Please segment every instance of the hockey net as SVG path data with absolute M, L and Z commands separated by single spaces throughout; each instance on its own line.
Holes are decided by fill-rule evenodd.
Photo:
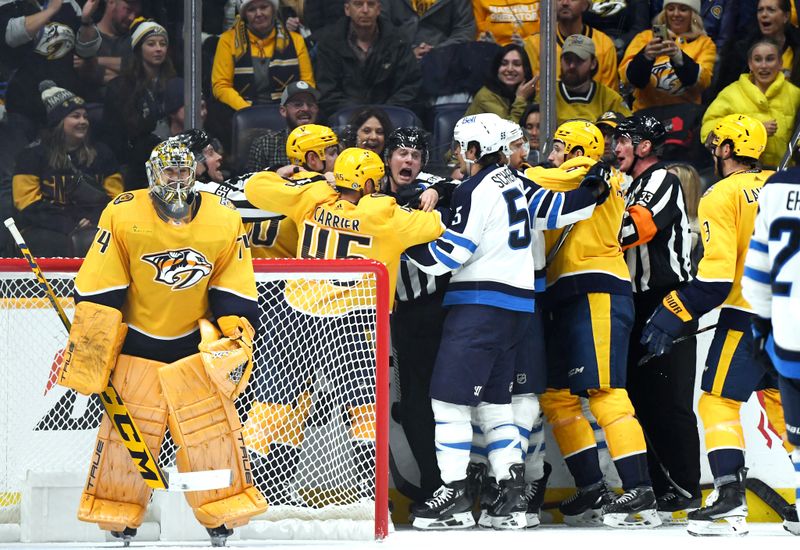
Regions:
M 384 265 L 368 260 L 255 260 L 261 327 L 254 346 L 254 372 L 247 389 L 237 401 L 255 482 L 270 503 L 268 512 L 255 520 L 241 538 L 272 538 L 275 531 L 262 526 L 281 524 L 279 538 L 310 538 L 317 536 L 349 538 L 349 534 L 331 534 L 327 527 L 334 520 L 367 527 L 379 539 L 388 533 L 388 278 Z M 67 333 L 24 260 L 0 259 L 0 524 L 19 523 L 24 484 L 31 473 L 74 472 L 86 474 L 102 411 L 98 398 L 87 398 L 55 384 Z M 41 267 L 70 319 L 74 309 L 71 290 L 81 260 L 41 260 Z M 171 469 L 176 449 L 168 433 L 158 459 L 162 468 Z

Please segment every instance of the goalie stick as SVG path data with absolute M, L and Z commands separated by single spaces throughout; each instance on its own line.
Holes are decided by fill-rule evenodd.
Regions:
M 100 400 L 144 481 L 150 488 L 178 492 L 206 490 L 229 487 L 232 481 L 232 473 L 230 469 L 183 473 L 171 471 L 168 476 L 161 470 L 141 434 L 126 406 L 109 379 L 107 386 L 100 395 Z M 38 282 L 68 332 L 71 328 L 71 323 L 54 292 L 28 247 L 12 218 L 8 218 L 4 222 Z

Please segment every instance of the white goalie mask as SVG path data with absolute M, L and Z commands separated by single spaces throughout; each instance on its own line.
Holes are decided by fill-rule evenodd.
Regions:
M 194 155 L 184 143 L 178 139 L 170 138 L 154 148 L 146 164 L 146 169 L 149 182 L 149 192 L 158 213 L 164 220 L 179 223 L 188 222 L 191 218 L 192 209 L 195 197 L 195 175 L 196 163 Z

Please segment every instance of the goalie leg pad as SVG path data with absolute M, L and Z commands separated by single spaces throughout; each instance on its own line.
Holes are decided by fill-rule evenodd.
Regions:
M 122 313 L 117 309 L 90 302 L 85 301 L 77 303 L 58 383 L 63 386 L 73 389 L 84 395 L 102 392 L 108 384 L 109 375 L 116 362 L 127 332 L 127 325 L 122 322 Z
M 233 481 L 230 487 L 219 489 L 186 493 L 187 500 L 199 522 L 208 529 L 224 525 L 231 528 L 246 524 L 252 516 L 265 512 L 268 506 L 262 495 L 254 488 L 247 451 L 241 432 L 241 425 L 233 402 L 222 394 L 206 373 L 200 354 L 195 354 L 160 368 L 158 373 L 164 395 L 169 407 L 169 425 L 172 436 L 179 447 L 176 458 L 179 471 L 186 472 L 216 469 L 230 469 L 233 474 Z
M 90 469 L 80 503 L 78 517 L 82 521 L 98 523 L 102 529 L 120 531 L 127 527 L 136 528 L 140 526 L 152 491 L 145 483 L 122 440 L 109 418 L 104 413 L 97 439 Z M 127 355 L 120 355 L 112 377 L 112 382 L 122 398 L 153 455 L 157 459 L 167 424 L 167 407 L 161 391 L 157 373 L 161 363 Z
M 545 393 L 539 396 L 539 402 L 545 416 L 552 427 L 554 436 L 562 454 L 566 458 L 596 446 L 596 441 L 590 424 L 584 415 L 579 397 L 571 394 L 569 389 L 556 389 L 548 388 Z

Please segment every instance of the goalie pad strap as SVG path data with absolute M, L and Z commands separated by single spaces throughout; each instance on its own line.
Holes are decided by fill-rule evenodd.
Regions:
M 116 362 L 127 332 L 127 325 L 122 322 L 122 313 L 117 309 L 87 301 L 77 303 L 75 310 L 74 317 L 65 351 L 64 360 L 58 381 L 60 385 L 73 389 L 82 394 L 87 395 L 102 392 L 107 386 L 110 373 Z

